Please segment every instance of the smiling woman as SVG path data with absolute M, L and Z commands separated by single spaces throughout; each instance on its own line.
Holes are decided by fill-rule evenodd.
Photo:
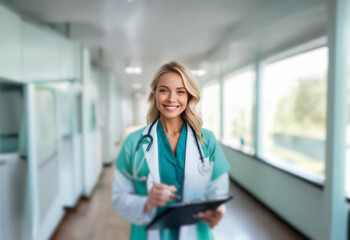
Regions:
M 164 117 L 171 118 L 181 113 L 186 109 L 187 105 L 188 98 L 188 94 L 182 80 L 181 76 L 176 73 L 170 72 L 162 75 L 159 79 L 157 86 L 156 93 L 152 92 L 153 95 L 155 95 L 156 103 L 157 107 Z
M 145 226 L 164 211 L 171 205 L 177 202 L 186 202 L 213 197 L 228 193 L 228 175 L 229 165 L 223 153 L 212 132 L 202 128 L 202 120 L 196 108 L 200 98 L 199 87 L 194 77 L 188 69 L 174 61 L 162 66 L 156 74 L 151 84 L 151 92 L 149 96 L 150 108 L 146 119 L 150 125 L 131 134 L 127 137 L 116 161 L 116 169 L 113 184 L 112 204 L 115 210 L 123 217 L 132 223 L 130 239 L 161 239 L 165 240 L 176 239 L 213 239 L 211 229 L 219 223 L 223 215 L 223 208 L 202 212 L 193 217 L 199 220 L 195 224 L 171 228 L 152 230 L 146 230 Z
M 198 111 L 197 110 L 197 105 L 200 100 L 200 93 L 198 84 L 192 74 L 188 69 L 181 65 L 175 62 L 171 62 L 162 66 L 156 74 L 151 84 L 151 88 L 152 90 L 149 96 L 148 100 L 150 103 L 150 108 L 147 117 L 147 123 L 149 124 L 153 122 L 161 116 L 161 109 L 158 104 L 157 99 L 157 87 L 163 86 L 164 83 L 170 84 L 177 89 L 177 95 L 187 96 L 186 105 L 181 112 L 181 117 L 185 122 L 189 123 L 194 130 L 196 134 L 198 139 L 201 141 L 202 138 L 200 132 L 201 132 L 202 120 Z M 184 90 L 184 94 L 180 93 Z M 165 90 L 170 90 L 168 89 L 162 89 Z

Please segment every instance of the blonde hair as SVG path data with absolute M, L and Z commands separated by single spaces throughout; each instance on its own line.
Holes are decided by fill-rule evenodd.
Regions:
M 200 89 L 198 84 L 195 78 L 191 72 L 185 66 L 173 61 L 163 65 L 156 73 L 151 84 L 151 92 L 148 99 L 150 106 L 147 116 L 147 123 L 149 124 L 157 120 L 160 116 L 160 112 L 156 105 L 155 94 L 157 86 L 160 76 L 166 73 L 171 72 L 179 74 L 182 78 L 185 87 L 189 94 L 189 98 L 186 109 L 181 115 L 182 119 L 190 125 L 193 129 L 199 141 L 202 143 L 203 141 L 201 134 L 202 121 L 200 113 L 197 109 L 197 105 L 200 100 Z

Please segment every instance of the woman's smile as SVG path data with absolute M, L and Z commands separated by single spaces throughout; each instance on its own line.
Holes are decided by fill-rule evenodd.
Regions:
M 168 105 L 163 105 L 164 108 L 168 111 L 173 112 L 177 110 L 180 106 Z

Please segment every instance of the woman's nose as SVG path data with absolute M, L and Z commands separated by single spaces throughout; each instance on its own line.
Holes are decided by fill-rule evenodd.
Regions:
M 170 96 L 168 98 L 169 102 L 174 102 L 175 100 L 175 93 L 171 92 L 170 93 L 168 96 Z

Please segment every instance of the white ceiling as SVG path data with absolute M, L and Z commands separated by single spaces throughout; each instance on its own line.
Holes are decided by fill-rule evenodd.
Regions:
M 326 0 L 176 0 L 47 0 L 7 0 L 7 3 L 23 14 L 40 21 L 69 27 L 68 31 L 71 38 L 81 41 L 88 45 L 93 49 L 99 49 L 100 54 L 96 54 L 104 64 L 114 69 L 125 90 L 132 93 L 131 83 L 137 82 L 143 84 L 143 92 L 147 93 L 149 84 L 156 69 L 166 61 L 175 60 L 182 62 L 194 69 L 207 66 L 214 62 L 226 60 L 233 66 L 239 65 L 259 55 L 268 54 L 275 51 L 325 34 L 326 28 Z M 143 73 L 137 76 L 132 76 L 124 74 L 124 66 L 131 64 L 142 67 Z

